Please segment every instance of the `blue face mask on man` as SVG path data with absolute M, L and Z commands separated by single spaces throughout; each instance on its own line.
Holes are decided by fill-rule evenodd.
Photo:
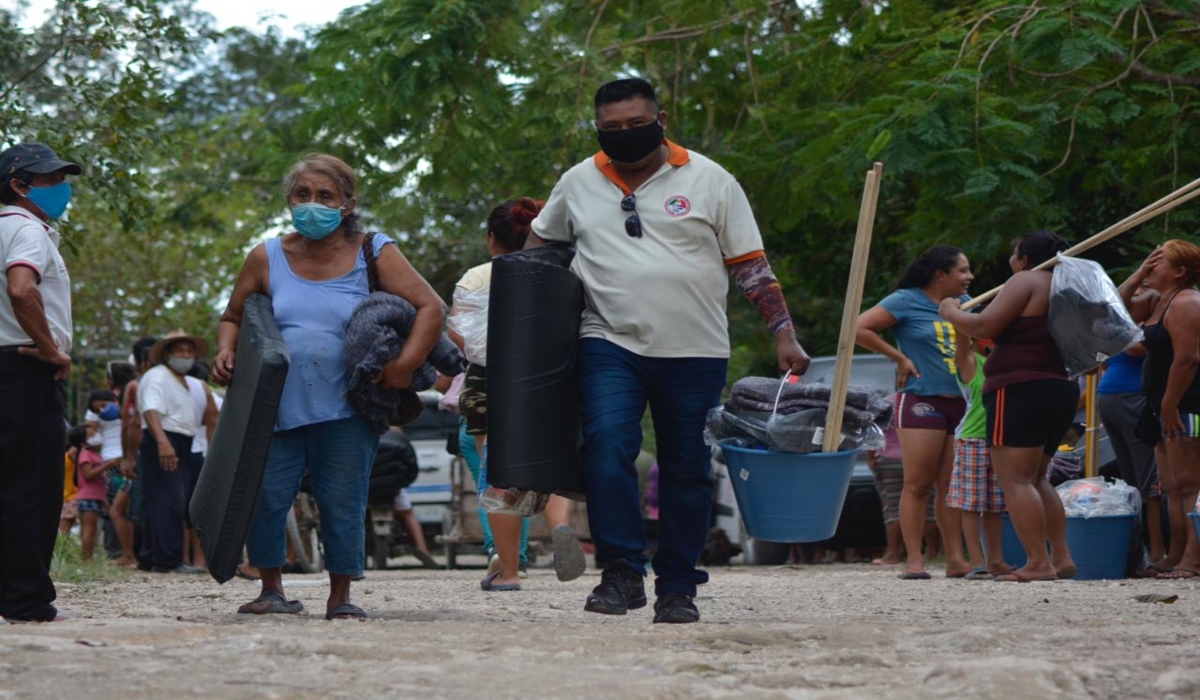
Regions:
M 333 208 L 317 203 L 304 203 L 292 207 L 291 211 L 293 223 L 297 231 L 307 238 L 320 241 L 335 231 L 341 224 L 343 219 L 342 208 Z
M 120 409 L 116 403 L 108 403 L 98 414 L 99 418 L 104 421 L 110 421 L 117 420 L 120 416 Z
M 42 187 L 32 187 L 25 196 L 36 205 L 51 219 L 57 219 L 64 213 L 72 197 L 73 192 L 71 186 L 68 182 L 64 181 L 55 185 Z

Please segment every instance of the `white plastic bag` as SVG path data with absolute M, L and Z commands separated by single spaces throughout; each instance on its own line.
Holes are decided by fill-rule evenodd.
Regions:
M 464 353 L 470 363 L 486 367 L 488 320 L 488 310 L 490 291 L 490 285 L 485 285 L 479 289 L 469 292 L 456 286 L 453 297 L 452 312 L 447 321 L 448 327 L 464 338 Z
M 1142 338 L 1142 332 L 1129 315 L 1114 284 L 1099 264 L 1093 261 L 1059 255 L 1058 263 L 1053 272 L 1048 322 L 1050 331 L 1068 372 L 1073 377 L 1089 372 L 1099 366 L 1104 360 L 1121 352 Z
M 1102 477 L 1089 478 L 1067 481 L 1059 485 L 1056 490 L 1062 502 L 1067 516 L 1080 516 L 1086 518 L 1103 515 L 1127 515 L 1139 513 L 1141 509 L 1141 496 L 1137 489 L 1120 480 L 1109 483 Z

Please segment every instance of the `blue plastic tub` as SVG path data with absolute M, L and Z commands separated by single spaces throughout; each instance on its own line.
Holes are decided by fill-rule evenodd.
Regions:
M 824 540 L 833 536 L 836 530 L 858 452 L 854 451 L 797 454 L 723 446 L 722 449 L 737 502 L 747 533 L 755 539 L 778 542 L 811 542 Z
M 1078 570 L 1075 580 L 1125 579 L 1130 537 L 1135 515 L 1103 515 L 1089 518 L 1067 516 L 1067 542 Z M 1002 518 L 1002 550 L 1007 563 L 1018 568 L 1024 565 L 1028 559 L 1006 512 Z
M 1006 563 L 1015 568 L 1020 568 L 1026 563 L 1027 557 L 1024 549 L 1015 531 L 1008 513 L 1004 512 L 1002 516 L 1002 551 Z

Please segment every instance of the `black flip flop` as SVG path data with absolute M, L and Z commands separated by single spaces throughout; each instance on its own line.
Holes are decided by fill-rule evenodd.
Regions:
M 902 580 L 928 580 L 932 578 L 928 572 L 923 571 L 919 572 L 904 572 L 897 577 Z
M 282 595 L 273 591 L 266 591 L 257 598 L 249 603 L 242 605 L 238 610 L 239 614 L 296 614 L 305 610 L 302 602 L 295 600 L 289 601 Z M 265 602 L 269 605 L 256 609 L 251 606 Z
M 360 621 L 366 621 L 369 617 L 367 613 L 359 607 L 350 603 L 343 603 L 328 611 L 325 616 L 325 620 L 346 619 L 352 619 Z

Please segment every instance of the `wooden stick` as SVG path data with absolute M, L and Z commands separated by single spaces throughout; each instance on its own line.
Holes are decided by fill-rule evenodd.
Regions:
M 882 163 L 876 162 L 866 176 L 861 204 L 842 320 L 826 424 L 823 439 L 823 452 L 836 452 L 841 442 L 841 432 L 851 365 L 855 346 L 856 327 L 861 304 L 881 178 L 883 169 Z
M 1087 377 L 1086 384 L 1085 437 L 1085 478 L 1091 478 L 1098 475 L 1099 443 L 1099 433 L 1098 390 L 1099 382 L 1097 373 L 1089 373 Z
M 1062 254 L 1069 257 L 1075 256 L 1091 248 L 1108 241 L 1180 205 L 1200 196 L 1200 178 L 1165 197 L 1068 249 Z M 964 303 L 961 308 L 967 310 L 985 302 L 997 295 L 1004 285 L 1001 285 Z M 1057 264 L 1057 258 L 1051 258 L 1035 267 L 1034 270 L 1045 270 Z

